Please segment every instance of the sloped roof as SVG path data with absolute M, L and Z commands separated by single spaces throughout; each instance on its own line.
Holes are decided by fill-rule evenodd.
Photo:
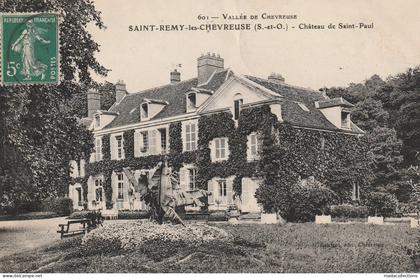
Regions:
M 319 108 L 324 108 L 337 106 L 348 107 L 354 107 L 354 105 L 349 102 L 341 97 L 336 98 L 319 101 L 318 104 Z
M 304 88 L 289 85 L 284 83 L 280 84 L 268 81 L 268 80 L 252 76 L 245 76 L 250 80 L 270 90 L 283 96 L 284 100 L 282 106 L 282 116 L 284 121 L 293 125 L 304 127 L 322 129 L 336 131 L 342 131 L 325 118 L 325 117 L 315 106 L 315 101 L 324 101 L 326 99 L 320 92 Z M 303 103 L 307 107 L 309 111 L 306 111 L 300 107 L 298 103 Z M 354 129 L 350 131 L 360 133 Z
M 181 115 L 185 113 L 186 105 L 185 93 L 195 88 L 197 90 L 203 89 L 216 92 L 229 77 L 234 74 L 231 70 L 227 69 L 214 74 L 208 83 L 197 86 L 197 78 L 187 80 L 177 83 L 154 88 L 126 95 L 119 103 L 112 106 L 109 111 L 118 113 L 118 115 L 106 128 L 116 127 L 131 124 L 138 123 L 140 118 L 140 104 L 144 101 L 151 100 L 162 103 L 167 103 L 163 109 L 151 119 L 161 119 Z M 245 78 L 260 85 L 273 92 L 282 96 L 282 116 L 284 121 L 293 125 L 303 127 L 329 130 L 334 131 L 344 131 L 335 126 L 327 120 L 320 110 L 315 107 L 315 101 L 321 102 L 332 101 L 327 99 L 319 92 L 312 90 L 293 86 L 286 84 L 277 84 L 264 79 L 252 76 L 246 76 Z M 348 132 L 363 133 L 358 127 L 353 124 Z M 310 110 L 306 111 L 299 106 L 299 102 L 303 104 Z M 351 104 L 342 99 L 342 102 L 346 105 Z
M 159 113 L 152 118 L 153 120 L 166 118 L 184 114 L 186 111 L 186 101 L 184 93 L 197 86 L 197 78 L 191 79 L 172 84 L 145 90 L 136 93 L 128 94 L 117 104 L 113 105 L 109 110 L 120 114 L 109 124 L 105 127 L 108 128 L 122 126 L 130 124 L 138 123 L 140 118 L 140 104 L 146 100 L 153 100 L 168 103 Z M 214 74 L 212 79 L 206 84 L 197 88 L 200 88 L 215 91 L 223 84 L 229 71 L 228 69 Z

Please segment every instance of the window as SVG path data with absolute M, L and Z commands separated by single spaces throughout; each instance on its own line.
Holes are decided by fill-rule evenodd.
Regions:
M 185 126 L 185 151 L 193 151 L 197 149 L 197 130 L 196 123 L 187 123 Z
M 161 153 L 163 154 L 167 152 L 167 129 L 165 128 L 161 128 L 163 129 L 159 129 L 160 137 L 160 145 Z
M 157 143 L 158 131 L 156 130 L 150 130 L 149 133 L 149 154 L 157 154 Z
M 189 170 L 188 168 L 189 184 L 188 182 L 189 186 L 189 190 L 195 190 L 196 188 L 196 169 L 194 168 L 190 168 Z
M 143 153 L 147 153 L 149 148 L 149 142 L 148 135 L 148 131 L 143 131 L 145 132 L 141 132 L 142 140 L 141 152 Z
M 100 127 L 100 115 L 96 115 L 95 118 L 95 125 L 96 127 Z
M 117 174 L 117 199 L 124 199 L 124 193 L 123 195 L 124 185 L 123 174 Z
M 256 160 L 260 158 L 259 156 L 262 148 L 262 141 L 259 134 L 256 132 L 252 132 L 248 137 L 248 150 L 247 156 L 249 161 Z
M 116 155 L 117 153 L 117 159 L 119 159 L 123 158 L 123 140 L 122 135 L 117 135 L 119 136 L 115 136 L 116 144 L 116 151 L 117 149 Z
M 214 148 L 214 154 L 213 161 L 226 160 L 228 157 L 228 139 L 226 138 L 216 138 L 213 140 Z
M 227 185 L 226 180 L 219 180 L 218 183 L 218 189 L 219 197 L 227 197 Z
M 196 95 L 195 93 L 191 93 L 187 95 L 187 112 L 188 112 L 192 111 L 196 109 Z
M 350 113 L 345 111 L 342 111 L 341 116 L 341 127 L 347 129 L 351 128 L 350 127 Z
M 102 202 L 103 200 L 103 180 L 101 178 L 97 178 L 94 180 L 95 186 L 95 200 L 98 202 Z
M 77 196 L 78 203 L 82 202 L 82 194 L 80 186 L 79 188 L 76 188 Z
M 240 109 L 243 103 L 243 99 L 236 99 L 238 100 L 234 100 L 234 120 L 238 120 L 240 115 Z
M 102 139 L 100 138 L 96 138 L 95 141 L 95 161 L 99 161 L 102 160 Z
M 142 103 L 141 106 L 141 119 L 144 120 L 149 118 L 149 110 L 148 103 Z

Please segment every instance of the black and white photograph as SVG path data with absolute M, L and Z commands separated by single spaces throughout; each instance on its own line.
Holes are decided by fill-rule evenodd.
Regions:
M 154 273 L 174 274 L 245 273 L 295 276 L 299 274 L 333 277 L 347 274 L 413 278 L 420 272 L 420 72 L 419 1 L 364 0 L 268 1 L 246 0 L 167 1 L 125 0 L 0 0 L 0 274 L 4 277 L 58 277 L 65 273 L 75 277 L 102 273 L 127 274 L 132 277 Z

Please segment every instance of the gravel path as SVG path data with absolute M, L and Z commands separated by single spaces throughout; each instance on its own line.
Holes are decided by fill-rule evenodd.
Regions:
M 0 221 L 0 257 L 1 257 L 44 246 L 60 240 L 59 234 L 57 232 L 58 224 L 66 222 L 65 217 L 58 217 L 56 218 L 33 220 Z

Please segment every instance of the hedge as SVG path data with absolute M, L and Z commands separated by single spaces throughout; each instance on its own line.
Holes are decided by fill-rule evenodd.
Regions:
M 391 194 L 382 192 L 373 192 L 368 194 L 364 200 L 363 199 L 363 204 L 369 208 L 369 216 L 378 216 L 389 217 L 395 215 L 398 206 L 398 202 L 395 196 Z
M 69 198 L 60 197 L 56 198 L 48 198 L 42 201 L 42 210 L 44 211 L 55 212 L 57 215 L 62 216 L 67 216 L 71 214 L 73 210 L 73 203 L 71 199 Z
M 337 218 L 366 218 L 369 214 L 369 208 L 365 206 L 355 206 L 348 204 L 343 204 L 341 205 L 335 205 L 331 206 L 331 216 Z

